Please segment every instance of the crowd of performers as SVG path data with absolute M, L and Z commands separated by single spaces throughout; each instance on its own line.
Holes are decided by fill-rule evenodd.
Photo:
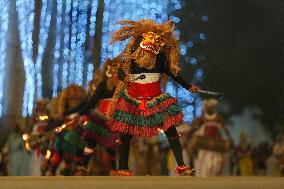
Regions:
M 182 110 L 176 99 L 162 91 L 161 83 L 169 77 L 191 92 L 197 92 L 200 88 L 187 82 L 180 76 L 179 59 L 179 47 L 178 42 L 174 35 L 174 26 L 170 20 L 160 25 L 151 20 L 143 20 L 139 21 L 121 21 L 122 28 L 113 34 L 112 42 L 130 40 L 122 54 L 115 59 L 106 62 L 100 78 L 100 74 L 95 74 L 95 79 L 90 83 L 88 94 L 79 86 L 71 85 L 62 91 L 57 98 L 53 99 L 56 109 L 57 113 L 51 113 L 47 122 L 40 125 L 47 125 L 43 130 L 47 131 L 54 130 L 49 141 L 46 156 L 50 156 L 42 174 L 54 175 L 61 161 L 65 161 L 64 175 L 81 174 L 87 171 L 86 167 L 97 143 L 101 145 L 107 149 L 111 161 L 110 165 L 117 175 L 133 175 L 133 171 L 129 169 L 129 158 L 130 144 L 137 137 L 149 137 L 156 136 L 161 130 L 165 133 L 170 147 L 177 162 L 176 172 L 181 175 L 192 175 L 193 169 L 184 163 L 181 146 L 176 127 L 182 124 L 183 120 Z M 119 156 L 118 167 L 115 166 L 116 148 L 118 149 Z
M 161 155 L 167 156 L 169 149 L 177 165 L 173 169 L 177 175 L 194 175 L 193 162 L 197 176 L 217 176 L 221 172 L 223 161 L 223 152 L 227 151 L 233 144 L 229 133 L 224 124 L 222 117 L 216 113 L 215 108 L 217 104 L 216 100 L 204 101 L 203 116 L 193 121 L 191 129 L 187 132 L 177 131 L 183 123 L 183 116 L 182 109 L 175 98 L 163 92 L 161 85 L 167 82 L 167 78 L 169 77 L 190 92 L 194 93 L 200 91 L 198 87 L 185 81 L 180 74 L 179 59 L 179 44 L 174 35 L 174 26 L 170 20 L 160 25 L 151 20 L 141 20 L 139 21 L 120 21 L 122 27 L 113 34 L 112 43 L 122 41 L 129 40 L 124 51 L 117 57 L 113 59 L 107 59 L 102 69 L 95 72 L 94 77 L 89 84 L 87 93 L 81 86 L 72 84 L 62 91 L 54 98 L 49 101 L 43 100 L 37 102 L 32 117 L 31 128 L 29 132 L 23 135 L 26 147 L 34 153 L 32 162 L 33 162 L 34 175 L 93 175 L 95 171 L 101 170 L 100 175 L 121 175 L 125 176 L 138 175 L 154 175 L 167 174 L 167 164 L 170 158 L 162 163 L 160 168 L 161 172 L 157 171 L 158 160 Z M 200 148 L 197 155 L 193 157 L 192 152 L 196 147 Z M 185 162 L 184 149 L 187 149 L 189 160 Z M 180 136 L 186 141 L 181 143 Z M 95 162 L 101 157 L 99 164 Z M 147 153 L 142 149 L 147 147 Z M 133 150 L 129 152 L 132 144 Z M 104 158 L 98 154 L 103 154 Z
M 88 165 L 91 158 L 97 145 L 98 144 L 108 152 L 109 166 L 111 171 L 116 169 L 116 148 L 118 145 L 119 133 L 110 132 L 105 122 L 109 119 L 109 107 L 112 101 L 112 97 L 118 82 L 116 75 L 121 62 L 120 56 L 111 60 L 107 59 L 103 70 L 98 70 L 94 75 L 95 77 L 90 81 L 87 92 L 80 86 L 72 84 L 61 92 L 48 103 L 44 100 L 37 102 L 35 108 L 33 116 L 34 120 L 33 126 L 30 133 L 23 136 L 28 148 L 33 148 L 35 155 L 35 166 L 32 167 L 37 171 L 41 171 L 40 175 L 54 175 L 58 174 L 67 175 L 85 175 L 89 174 L 88 169 Z M 61 171 L 58 173 L 59 166 Z

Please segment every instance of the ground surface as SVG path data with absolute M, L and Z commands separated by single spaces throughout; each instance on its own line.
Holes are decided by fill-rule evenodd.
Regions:
M 284 178 L 272 177 L 226 177 L 206 178 L 184 177 L 153 177 L 147 176 L 140 177 L 135 177 L 0 177 L 0 189 L 71 189 L 106 189 L 110 188 L 121 189 L 141 189 L 139 188 L 148 189 L 183 189 L 187 188 L 192 189 L 284 189 Z

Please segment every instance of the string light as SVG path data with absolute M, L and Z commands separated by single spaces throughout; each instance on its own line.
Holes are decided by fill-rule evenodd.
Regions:
M 60 53 L 61 43 L 62 19 L 63 4 L 62 0 L 57 0 L 57 10 L 56 27 L 56 36 L 55 45 L 53 65 L 53 97 L 57 96 L 57 95 L 59 84 L 58 76 L 59 76 Z
M 66 0 L 65 5 L 66 5 L 65 10 L 65 16 L 64 20 L 65 24 L 64 33 L 64 41 L 63 58 L 62 75 L 62 88 L 66 88 L 68 84 L 68 66 L 70 62 L 70 49 L 69 51 L 70 41 L 69 42 L 70 35 L 69 31 L 70 25 L 70 17 L 71 5 L 71 0 Z
M 53 97 L 56 97 L 57 96 L 58 84 L 59 67 L 60 66 L 56 63 L 55 62 L 53 69 Z
M 34 0 L 16 0 L 16 8 L 18 15 L 19 21 L 18 30 L 19 30 L 22 54 L 23 59 L 26 78 L 24 90 L 23 104 L 22 113 L 23 116 L 26 116 L 32 113 L 34 99 L 35 91 L 35 84 L 34 80 L 35 76 L 35 67 L 32 58 L 32 43 L 33 45 L 32 36 L 34 20 Z
M 89 32 L 91 40 L 95 35 L 95 31 L 96 17 L 96 15 L 98 6 L 98 2 L 97 0 L 93 0 L 91 11 L 90 20 Z
M 201 40 L 205 40 L 207 37 L 205 33 L 200 33 L 199 36 Z
M 87 14 L 87 10 L 89 2 L 90 1 L 86 0 L 84 1 L 80 1 L 79 5 L 78 6 L 78 12 L 80 13 L 78 17 L 77 26 L 77 35 L 76 48 L 75 69 L 75 75 L 76 73 L 75 81 L 73 81 L 77 84 L 82 86 L 83 82 L 83 65 L 85 61 L 84 51 L 85 52 L 84 44 L 86 40 Z
M 194 75 L 194 79 L 196 82 L 197 83 L 201 83 L 203 80 L 203 70 L 200 68 L 198 68 L 195 73 Z
M 6 61 L 6 55 L 7 39 L 8 21 L 8 14 L 9 0 L 4 0 L 0 1 L 0 25 L 1 23 L 0 30 L 0 118 L 3 114 L 3 110 L 4 96 L 3 92 L 4 92 L 5 73 L 6 65 L 5 67 Z
M 89 63 L 91 64 L 88 64 L 87 75 L 87 82 L 88 84 L 90 80 L 91 81 L 93 78 L 93 71 L 94 69 L 93 64 Z
M 68 82 L 71 83 L 75 83 L 76 71 L 76 64 L 75 59 L 76 53 L 76 49 L 77 43 L 76 45 L 77 37 L 77 27 L 78 3 L 79 2 L 75 1 L 72 4 L 71 21 L 71 37 L 70 48 L 71 46 L 70 53 L 69 71 L 68 80 Z

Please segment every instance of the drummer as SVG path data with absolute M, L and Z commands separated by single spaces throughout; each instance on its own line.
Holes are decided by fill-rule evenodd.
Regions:
M 218 141 L 218 146 L 223 146 L 225 151 L 226 141 L 232 141 L 228 129 L 224 126 L 224 122 L 222 116 L 216 112 L 216 108 L 219 102 L 215 99 L 208 99 L 203 101 L 203 115 L 199 118 L 198 118 L 193 121 L 192 126 L 190 133 L 200 136 L 196 139 L 205 141 L 198 142 L 202 143 L 210 141 Z M 222 150 L 214 148 L 214 145 L 204 144 L 204 149 L 201 145 L 198 151 L 196 162 L 195 160 L 194 165 L 195 163 L 196 176 L 203 177 L 208 177 L 217 176 L 221 174 L 223 161 L 224 160 Z M 223 140 L 222 132 L 223 130 L 228 140 Z M 220 145 L 220 142 L 225 144 L 223 145 Z

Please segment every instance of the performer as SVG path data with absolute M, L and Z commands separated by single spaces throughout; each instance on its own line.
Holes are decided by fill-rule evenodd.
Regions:
M 275 176 L 284 176 L 284 134 L 282 133 L 280 133 L 277 138 L 277 139 L 274 144 L 272 148 L 272 152 L 270 160 L 269 159 L 268 163 L 270 170 L 270 175 Z
M 99 144 L 106 148 L 110 158 L 110 165 L 111 169 L 110 174 L 116 169 L 115 156 L 115 149 L 117 145 L 116 141 L 118 140 L 118 134 L 110 133 L 106 125 L 106 122 L 109 118 L 109 114 L 108 110 L 112 100 L 111 98 L 113 95 L 118 82 L 117 75 L 118 68 L 119 68 L 122 61 L 120 56 L 113 59 L 107 59 L 102 73 L 103 73 L 102 78 L 100 73 L 98 77 L 94 77 L 94 80 L 90 84 L 89 89 L 89 93 L 83 102 L 77 107 L 65 113 L 67 115 L 77 112 L 81 116 L 86 115 L 85 125 L 83 126 L 84 130 L 80 136 L 87 142 L 84 152 L 82 166 L 86 169 L 89 161 L 94 151 L 96 144 Z
M 236 149 L 236 155 L 238 159 L 238 169 L 237 174 L 240 176 L 252 176 L 254 171 L 252 155 L 252 148 L 250 144 L 248 143 L 247 138 L 247 137 L 244 131 L 241 131 L 239 136 L 240 140 L 240 142 Z
M 130 145 L 130 141 L 133 136 L 150 137 L 158 134 L 158 129 L 162 129 L 167 136 L 171 148 L 175 156 L 178 166 L 176 169 L 177 173 L 184 175 L 192 174 L 192 169 L 184 164 L 181 147 L 178 135 L 175 127 L 180 125 L 183 120 L 183 115 L 180 107 L 177 103 L 176 99 L 161 91 L 161 75 L 167 75 L 182 86 L 192 92 L 197 92 L 199 88 L 186 82 L 180 75 L 179 60 L 179 47 L 178 42 L 173 33 L 175 27 L 170 20 L 162 24 L 158 24 L 152 20 L 141 20 L 139 21 L 120 21 L 123 27 L 113 34 L 112 42 L 130 39 L 123 54 L 124 63 L 118 73 L 118 77 L 123 82 L 118 86 L 114 97 L 117 101 L 113 115 L 108 124 L 112 131 L 121 133 L 119 149 L 120 154 L 118 175 L 133 175 L 132 171 L 128 168 L 128 161 Z
M 55 132 L 55 129 L 63 125 L 64 124 L 64 120 L 62 119 L 62 115 L 60 115 L 59 110 L 59 101 L 62 94 L 62 92 L 60 92 L 57 96 L 51 99 L 49 104 L 48 105 L 49 111 L 49 115 L 48 122 L 45 128 L 44 129 L 47 146 L 43 147 L 45 149 L 44 156 L 44 163 L 43 161 L 41 172 L 42 170 L 42 175 L 44 176 L 48 175 L 49 176 L 55 175 L 55 172 L 57 168 L 56 156 L 52 156 L 56 153 L 56 151 L 54 147 L 57 145 L 54 145 L 55 139 L 59 141 L 59 134 Z
M 216 149 L 217 144 L 220 144 L 220 148 L 225 147 L 223 148 L 228 148 L 231 137 L 228 130 L 224 125 L 223 117 L 216 112 L 216 108 L 218 104 L 218 101 L 214 99 L 203 100 L 203 113 L 202 117 L 195 119 L 192 124 L 192 127 L 189 133 L 189 137 L 191 138 L 191 134 L 194 133 L 198 136 L 197 141 L 198 139 L 196 146 L 200 145 L 198 152 L 197 158 L 195 162 L 196 176 L 201 177 L 206 177 L 217 176 L 221 173 L 223 160 L 223 156 L 222 149 Z M 223 129 L 226 135 L 229 140 L 224 141 L 221 132 Z
M 46 127 L 48 123 L 49 114 L 47 106 L 50 100 L 46 99 L 41 99 L 43 100 L 37 100 L 35 103 L 35 107 L 33 111 L 32 117 L 33 121 L 32 126 L 32 130 L 30 134 L 25 134 L 26 138 L 26 147 L 31 149 L 31 155 L 32 153 L 30 165 L 31 175 L 32 176 L 41 176 L 41 167 L 44 161 L 44 157 L 46 149 L 46 145 L 48 144 L 48 140 L 46 140 L 45 132 L 44 132 Z
M 51 150 L 53 151 L 51 159 L 51 164 L 52 164 L 50 172 L 51 175 L 55 175 L 57 169 L 61 161 L 64 160 L 65 164 L 64 171 L 63 169 L 62 174 L 67 176 L 73 174 L 74 170 L 74 163 L 76 163 L 76 157 L 79 150 L 85 146 L 85 141 L 80 138 L 80 134 L 82 130 L 82 127 L 78 125 L 78 121 L 74 119 L 70 118 L 64 118 L 64 127 L 60 127 L 55 129 L 56 134 L 55 135 L 51 145 L 52 146 Z M 62 120 L 65 112 L 73 108 L 77 107 L 80 103 L 86 96 L 85 92 L 83 88 L 75 84 L 71 84 L 65 89 L 63 91 L 60 95 L 58 101 L 58 106 L 59 116 Z

